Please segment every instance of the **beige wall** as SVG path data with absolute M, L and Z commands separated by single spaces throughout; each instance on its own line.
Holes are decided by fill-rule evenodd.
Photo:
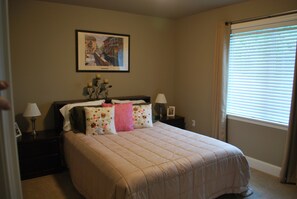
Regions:
M 251 0 L 246 2 L 201 13 L 179 20 L 177 24 L 178 52 L 177 50 L 178 61 L 176 73 L 177 79 L 175 86 L 175 104 L 179 113 L 185 116 L 187 121 L 187 128 L 197 132 L 201 132 L 207 135 L 211 135 L 212 125 L 212 98 L 213 66 L 216 29 L 219 24 L 229 21 L 268 15 L 282 12 L 297 9 L 297 0 Z M 229 129 L 229 141 L 243 150 L 245 154 L 260 160 L 277 165 L 281 165 L 284 142 L 286 133 L 285 132 L 249 125 L 240 125 L 234 121 Z M 196 128 L 190 125 L 192 119 L 196 120 Z M 271 139 L 267 146 L 260 143 L 266 143 L 267 138 Z M 257 147 L 253 147 L 256 143 Z
M 110 92 L 111 96 L 146 94 L 151 96 L 153 100 L 158 92 L 164 92 L 169 101 L 169 105 L 175 105 L 177 114 L 185 116 L 188 129 L 211 136 L 212 122 L 212 97 L 213 67 L 215 36 L 218 25 L 227 21 L 267 15 L 297 9 L 297 0 L 250 0 L 246 2 L 201 13 L 175 21 L 164 19 L 104 10 L 27 0 L 26 1 L 10 0 L 10 19 L 13 83 L 16 117 L 23 131 L 29 130 L 29 123 L 20 115 L 23 111 L 27 102 L 37 102 L 42 112 L 43 116 L 37 120 L 37 129 L 53 128 L 52 114 L 50 106 L 54 100 L 77 99 L 83 98 L 82 89 L 95 73 L 76 73 L 75 68 L 75 38 L 74 29 L 80 29 L 129 34 L 131 35 L 131 73 L 103 73 L 102 75 L 110 80 L 113 86 Z M 272 129 L 252 126 L 233 122 L 229 130 L 229 139 L 231 143 L 239 147 L 249 156 L 277 165 L 281 165 L 283 146 L 286 134 Z M 268 137 L 272 138 L 268 148 L 262 144 Z M 191 120 L 196 120 L 196 127 L 191 126 Z M 241 129 L 243 125 L 246 129 Z
M 281 166 L 284 150 L 285 143 L 287 132 L 283 130 L 266 126 L 262 126 L 258 125 L 235 120 L 228 120 L 228 132 L 229 142 L 239 147 L 248 156 L 277 166 Z
M 158 92 L 165 92 L 168 102 L 173 104 L 173 76 L 175 65 L 175 54 L 173 29 L 174 22 L 170 20 L 111 11 L 59 4 L 28 0 L 24 1 L 13 0 L 9 2 L 12 64 L 14 99 L 16 117 L 22 131 L 30 131 L 30 123 L 21 116 L 28 102 L 36 102 L 41 110 L 42 116 L 37 119 L 37 130 L 53 128 L 53 114 L 50 107 L 54 100 L 83 99 L 82 90 L 96 73 L 76 73 L 75 29 L 130 34 L 130 73 L 102 73 L 101 75 L 109 79 L 113 87 L 110 91 L 110 96 L 137 95 L 149 95 L 154 100 Z

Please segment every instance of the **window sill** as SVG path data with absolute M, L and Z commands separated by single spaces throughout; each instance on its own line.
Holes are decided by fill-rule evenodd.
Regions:
M 227 118 L 233 120 L 244 122 L 252 124 L 254 124 L 267 127 L 278 129 L 286 131 L 288 130 L 288 126 L 279 124 L 272 123 L 256 120 L 247 118 L 239 117 L 240 116 L 227 115 Z

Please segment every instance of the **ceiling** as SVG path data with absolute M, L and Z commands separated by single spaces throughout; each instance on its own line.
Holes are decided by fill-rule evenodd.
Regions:
M 90 7 L 111 10 L 126 12 L 144 15 L 160 17 L 175 19 L 191 15 L 204 11 L 233 4 L 242 2 L 248 0 L 39 0 L 44 1 L 60 3 Z

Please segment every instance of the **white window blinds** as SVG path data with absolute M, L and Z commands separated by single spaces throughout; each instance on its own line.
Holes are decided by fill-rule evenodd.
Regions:
M 237 116 L 245 118 L 283 125 L 288 125 L 292 91 L 292 85 L 294 73 L 295 56 L 297 37 L 297 15 L 291 15 L 287 21 L 282 17 L 282 21 L 274 19 L 267 19 L 254 22 L 248 22 L 246 27 L 244 23 L 231 26 L 232 32 L 230 36 L 230 48 L 229 55 L 227 101 L 227 115 Z M 274 23 L 270 22 L 274 20 Z

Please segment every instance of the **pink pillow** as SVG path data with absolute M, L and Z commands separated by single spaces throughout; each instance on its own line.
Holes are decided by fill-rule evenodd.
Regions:
M 115 106 L 115 123 L 116 131 L 130 131 L 134 129 L 133 118 L 132 103 L 116 104 L 109 104 L 103 103 L 102 106 L 105 107 L 110 107 Z

